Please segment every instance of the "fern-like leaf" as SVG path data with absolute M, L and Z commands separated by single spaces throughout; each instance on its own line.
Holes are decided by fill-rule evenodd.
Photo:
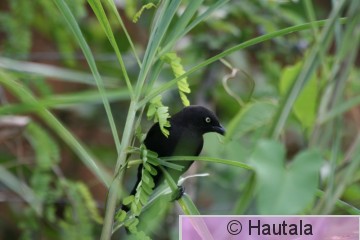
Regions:
M 181 63 L 181 58 L 177 56 L 175 52 L 171 52 L 166 54 L 161 58 L 170 65 L 174 74 L 176 78 L 184 74 L 186 72 L 185 71 Z M 189 94 L 191 91 L 187 79 L 187 77 L 184 77 L 177 82 L 178 89 L 179 91 L 180 97 L 184 106 L 188 106 L 190 105 L 190 101 L 188 99 L 186 94 Z
M 150 101 L 150 104 L 147 113 L 147 117 L 150 119 L 154 119 L 154 122 L 159 122 L 159 125 L 161 130 L 163 134 L 167 137 L 169 136 L 169 130 L 165 128 L 171 127 L 170 126 L 170 122 L 167 120 L 171 117 L 170 116 L 168 112 L 168 107 L 164 106 L 161 100 L 161 96 L 159 95 Z
M 147 149 L 143 143 L 140 147 L 142 163 L 142 178 L 137 186 L 135 195 L 131 195 L 123 199 L 122 203 L 130 208 L 129 214 L 122 210 L 119 210 L 116 215 L 115 218 L 118 224 L 124 223 L 124 225 L 136 240 L 138 236 L 142 238 L 138 239 L 150 239 L 142 232 L 138 231 L 137 226 L 139 222 L 137 218 L 140 214 L 143 208 L 148 202 L 148 200 L 153 191 L 155 184 L 153 178 L 157 173 L 157 171 L 154 166 L 154 165 L 149 162 L 157 162 L 157 154 Z M 156 111 L 152 113 L 156 115 Z
M 98 209 L 94 200 L 87 186 L 84 184 L 80 182 L 77 182 L 76 185 L 78 191 L 82 197 L 84 201 L 84 203 L 88 211 L 89 211 L 90 217 L 92 219 L 96 222 L 100 224 L 104 223 L 103 222 L 103 220 L 98 211 Z

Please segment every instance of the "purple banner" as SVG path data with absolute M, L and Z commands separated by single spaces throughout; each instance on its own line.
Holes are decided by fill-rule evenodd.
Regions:
M 233 240 L 237 239 L 246 240 L 359 240 L 359 216 L 263 216 L 246 216 L 242 217 L 238 216 L 180 216 L 180 240 Z

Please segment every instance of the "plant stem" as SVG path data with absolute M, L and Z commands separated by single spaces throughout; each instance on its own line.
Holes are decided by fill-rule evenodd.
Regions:
M 116 206 L 117 200 L 119 196 L 119 192 L 121 180 L 123 176 L 123 171 L 120 171 L 122 165 L 126 164 L 126 157 L 127 153 L 126 149 L 130 144 L 131 138 L 132 140 L 133 129 L 135 121 L 136 111 L 136 101 L 131 101 L 127 116 L 126 122 L 125 124 L 123 136 L 121 141 L 121 145 L 119 157 L 118 157 L 114 173 L 114 177 L 113 181 L 110 186 L 108 193 L 103 227 L 101 235 L 101 240 L 107 240 L 111 238 L 113 222 Z

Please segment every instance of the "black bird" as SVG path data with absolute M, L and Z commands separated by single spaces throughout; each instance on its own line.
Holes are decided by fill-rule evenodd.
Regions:
M 161 131 L 158 123 L 154 124 L 150 129 L 144 141 L 146 148 L 158 154 L 158 157 L 179 156 L 198 156 L 203 148 L 203 134 L 210 132 L 215 132 L 224 135 L 225 130 L 213 112 L 204 107 L 193 105 L 184 108 L 180 111 L 172 116 L 169 121 L 171 126 L 168 129 L 170 134 L 167 138 Z M 184 166 L 183 171 L 178 171 L 171 169 L 170 172 L 175 181 L 190 167 L 193 161 L 177 161 L 176 164 Z M 142 165 L 140 165 L 138 171 L 137 181 L 131 193 L 133 196 L 136 192 L 136 188 L 140 181 L 141 181 Z M 163 178 L 161 170 L 157 169 L 158 173 L 154 178 L 155 188 Z

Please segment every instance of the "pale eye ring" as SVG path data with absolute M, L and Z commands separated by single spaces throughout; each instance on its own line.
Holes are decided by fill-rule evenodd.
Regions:
M 211 118 L 210 117 L 206 117 L 205 120 L 206 123 L 210 123 L 211 122 Z

